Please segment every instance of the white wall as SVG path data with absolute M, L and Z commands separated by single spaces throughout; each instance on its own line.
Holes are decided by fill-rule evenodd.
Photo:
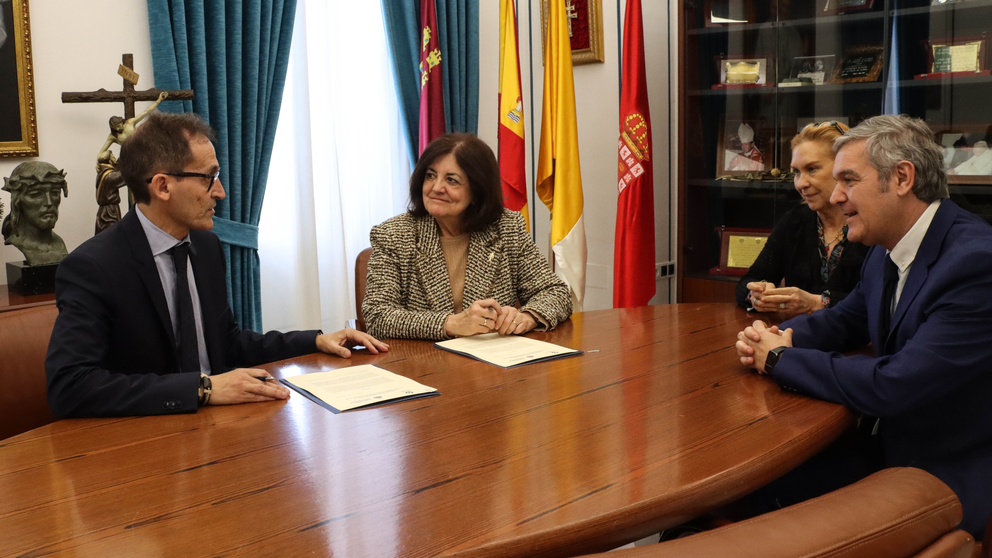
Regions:
M 121 90 L 123 81 L 116 73 L 123 53 L 133 53 L 135 70 L 140 76 L 137 90 L 153 88 L 152 66 L 146 2 L 135 0 L 88 0 L 84 2 L 60 0 L 32 0 L 29 7 L 40 157 L 0 159 L 0 176 L 8 177 L 16 165 L 29 160 L 43 160 L 65 170 L 70 195 L 62 201 L 55 232 L 62 237 L 70 251 L 93 235 L 97 205 L 95 199 L 95 158 L 109 133 L 108 120 L 112 115 L 123 115 L 123 103 L 65 104 L 61 103 L 61 93 L 67 91 Z M 23 260 L 22 254 L 15 247 L 0 245 L 0 263 Z M 9 194 L 3 191 L 0 195 L 7 213 L 10 206 Z M 0 284 L 7 284 L 6 273 L 1 271 Z M 136 110 L 140 112 L 148 103 L 137 103 Z
M 624 14 L 618 14 L 616 0 L 601 0 L 606 62 L 574 66 L 576 105 L 588 251 L 586 311 L 612 307 L 614 250 L 617 200 L 617 143 L 619 131 L 619 78 L 620 68 L 617 24 Z M 642 1 L 645 35 L 645 58 L 652 122 L 655 200 L 656 262 L 666 262 L 674 258 L 671 248 L 669 161 L 674 164 L 674 152 L 669 159 L 669 69 L 668 2 Z M 517 0 L 517 9 L 527 151 L 528 189 L 532 187 L 540 130 L 544 72 L 541 45 L 540 0 Z M 482 1 L 480 5 L 480 97 L 479 136 L 496 149 L 499 36 L 499 1 Z M 550 213 L 544 205 L 531 199 L 529 207 L 536 208 L 537 243 L 546 255 L 550 236 Z M 650 303 L 657 304 L 670 302 L 669 279 L 658 281 L 657 294 Z

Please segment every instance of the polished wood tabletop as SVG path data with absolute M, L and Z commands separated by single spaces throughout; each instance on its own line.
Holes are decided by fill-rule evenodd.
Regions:
M 288 401 L 205 408 L 194 414 L 136 418 L 64 420 L 0 442 L 0 555 L 149 556 L 570 556 L 609 549 L 679 523 L 739 497 L 786 472 L 827 445 L 852 423 L 850 412 L 839 406 L 788 393 L 739 364 L 733 346 L 736 333 L 750 320 L 732 304 L 681 304 L 580 313 L 554 331 L 529 336 L 586 351 L 582 356 L 505 369 L 433 348 L 429 342 L 393 341 L 387 355 L 357 354 L 350 360 L 316 354 L 265 366 L 279 378 L 369 362 L 441 390 L 442 396 L 335 414 L 294 393 Z

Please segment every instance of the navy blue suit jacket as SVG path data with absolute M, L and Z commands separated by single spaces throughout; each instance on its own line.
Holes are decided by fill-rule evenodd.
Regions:
M 62 261 L 56 274 L 56 302 L 59 309 L 46 360 L 49 405 L 59 417 L 130 416 L 197 411 L 198 373 L 180 373 L 178 350 L 164 292 L 147 239 L 134 210 L 117 224 L 82 244 Z M 221 373 L 233 367 L 248 367 L 315 352 L 317 331 L 260 334 L 237 327 L 227 300 L 224 258 L 221 244 L 213 232 L 191 231 L 190 261 L 193 268 L 202 311 L 203 331 L 212 373 Z
M 794 328 L 793 348 L 786 351 L 774 369 L 774 378 L 782 387 L 841 404 L 868 415 L 881 417 L 881 432 L 887 466 L 913 466 L 929 471 L 951 487 L 962 502 L 964 513 L 962 527 L 974 534 L 981 533 L 992 512 L 992 227 L 945 198 L 936 213 L 912 265 L 893 317 L 888 338 L 880 340 L 878 328 L 885 248 L 877 246 L 870 251 L 862 269 L 862 280 L 852 293 L 836 307 L 784 322 L 781 328 Z M 842 354 L 872 342 L 876 356 Z

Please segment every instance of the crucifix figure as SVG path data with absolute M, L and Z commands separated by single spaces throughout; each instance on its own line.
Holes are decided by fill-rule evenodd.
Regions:
M 124 184 L 116 167 L 117 160 L 110 148 L 114 144 L 120 145 L 134 129 L 138 122 L 149 114 L 167 97 L 171 100 L 186 100 L 193 99 L 193 90 L 162 91 L 155 88 L 143 91 L 134 91 L 139 76 L 133 70 L 133 55 L 129 53 L 122 56 L 122 63 L 118 72 L 123 77 L 123 89 L 119 91 L 108 91 L 102 88 L 94 92 L 62 92 L 62 103 L 95 102 L 124 102 L 124 117 L 114 116 L 110 118 L 110 132 L 105 143 L 98 153 L 97 160 L 96 198 L 99 206 L 96 218 L 95 231 L 98 234 L 121 219 L 119 190 Z M 134 106 L 136 101 L 156 101 L 148 108 L 136 117 Z M 129 199 L 129 206 L 133 208 L 133 199 Z
M 568 32 L 570 39 L 573 35 L 572 24 L 572 19 L 578 19 L 577 9 L 575 4 L 573 4 L 573 0 L 566 0 L 565 5 L 565 9 L 566 19 L 568 26 Z

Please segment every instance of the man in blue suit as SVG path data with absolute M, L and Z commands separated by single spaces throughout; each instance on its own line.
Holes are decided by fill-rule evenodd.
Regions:
M 836 140 L 833 176 L 838 182 L 831 199 L 847 217 L 849 240 L 873 246 L 865 261 L 860 282 L 850 296 L 833 308 L 789 320 L 773 328 L 759 321 L 738 334 L 737 349 L 743 364 L 769 375 L 784 389 L 843 404 L 865 415 L 861 426 L 880 442 L 885 466 L 914 466 L 930 472 L 950 486 L 962 501 L 964 516 L 961 527 L 980 538 L 992 511 L 992 226 L 950 202 L 941 154 L 929 128 L 919 119 L 886 115 L 869 119 Z M 875 355 L 843 355 L 871 343 Z

